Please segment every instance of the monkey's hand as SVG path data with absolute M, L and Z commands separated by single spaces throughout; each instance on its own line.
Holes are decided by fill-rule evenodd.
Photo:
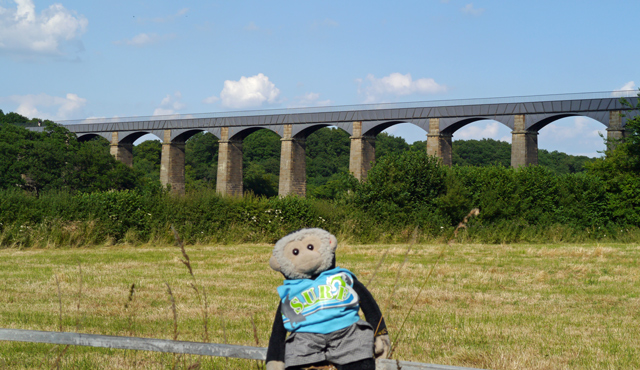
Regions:
M 266 370 L 285 370 L 285 363 L 280 361 L 268 361 L 266 365 Z
M 389 335 L 380 335 L 375 338 L 374 348 L 375 358 L 379 358 L 386 359 L 389 353 L 391 345 Z

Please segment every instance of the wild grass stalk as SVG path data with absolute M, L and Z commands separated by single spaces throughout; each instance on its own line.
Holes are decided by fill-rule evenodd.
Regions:
M 436 259 L 429 272 L 425 278 L 412 304 L 407 312 L 397 333 L 394 340 L 392 341 L 392 345 L 387 358 L 391 358 L 394 352 L 400 342 L 405 324 L 420 296 L 440 259 L 442 258 L 447 247 L 452 245 L 458 234 L 458 231 L 462 228 L 466 229 L 466 225 L 471 217 L 479 215 L 479 209 L 474 207 L 470 212 L 458 225 L 454 231 L 453 237 L 441 249 Z
M 408 260 L 408 256 L 411 250 L 413 245 L 417 240 L 418 230 L 418 226 L 416 226 L 413 232 L 412 238 L 410 243 L 405 254 L 404 259 L 397 272 L 393 288 L 389 297 L 386 304 L 385 310 L 374 332 L 377 334 L 385 314 L 385 312 L 389 318 L 390 314 L 393 307 L 392 304 L 397 288 L 402 270 Z
M 128 311 L 127 320 L 128 332 L 131 337 L 135 336 L 135 332 L 133 329 L 133 320 L 135 313 L 135 309 L 133 309 L 129 313 L 129 309 L 133 304 L 133 300 L 135 292 L 135 283 L 132 283 L 131 287 L 129 288 L 129 292 L 127 300 L 124 305 L 125 311 Z M 137 366 L 137 351 L 131 351 L 134 355 L 133 363 L 135 369 Z M 127 350 L 125 350 L 124 355 L 126 359 Z
M 250 317 L 254 338 L 255 343 L 257 347 L 260 347 L 260 343 L 257 330 L 257 327 L 255 323 L 254 317 L 252 314 Z M 264 369 L 265 364 L 264 361 L 260 360 L 256 360 L 256 370 L 260 370 Z
M 61 288 L 58 276 L 55 273 L 55 280 L 56 282 L 58 299 L 59 307 L 58 313 L 59 313 L 58 321 L 59 325 L 59 331 L 61 332 L 63 331 L 62 314 L 62 299 Z
M 62 358 L 69 348 L 71 346 L 67 345 L 66 345 L 62 351 L 59 354 L 53 364 L 52 368 L 59 370 L 61 369 L 61 366 Z
M 131 288 L 130 286 L 128 297 L 124 307 L 126 311 L 129 311 L 129 307 L 133 305 L 133 300 L 135 292 L 135 283 L 132 283 Z M 130 337 L 135 335 L 135 331 L 133 329 L 133 319 L 135 314 L 135 310 L 132 309 L 130 313 L 128 315 L 128 329 Z
M 78 269 L 79 273 L 78 280 L 78 286 L 77 307 L 76 328 L 76 332 L 80 332 L 81 316 L 80 307 L 81 303 L 82 291 L 83 279 L 81 263 L 79 261 L 78 263 Z
M 371 277 L 365 286 L 370 290 L 372 285 L 371 285 L 378 273 L 379 269 L 383 263 L 389 251 L 390 247 L 387 247 L 387 248 L 384 253 L 377 265 Z
M 59 317 L 58 315 L 59 323 L 59 331 L 61 332 L 63 331 L 62 312 L 62 296 L 60 282 L 58 277 L 56 273 L 55 277 L 57 289 L 59 308 Z M 53 368 L 60 369 L 61 363 L 62 358 L 70 346 L 68 344 L 58 355 L 55 361 L 54 360 Z
M 205 286 L 201 284 L 202 296 L 198 287 L 197 280 L 194 274 L 190 259 L 187 253 L 183 243 L 179 236 L 179 234 L 172 223 L 171 228 L 176 242 L 180 248 L 184 259 L 181 259 L 181 261 L 188 269 L 189 273 L 193 280 L 190 285 L 195 292 L 198 298 L 202 305 L 203 322 L 204 330 L 204 342 L 209 342 L 208 323 L 208 303 Z
M 166 284 L 168 294 L 170 298 L 172 312 L 173 314 L 173 340 L 176 341 L 178 337 L 178 322 L 177 313 L 174 295 L 173 294 L 170 285 L 165 280 L 165 286 Z M 176 370 L 175 369 L 180 358 L 176 359 L 176 354 L 173 354 L 172 365 L 172 369 Z
M 225 320 L 223 313 L 222 312 L 220 316 L 221 318 L 221 326 L 223 333 L 223 342 L 224 344 L 228 344 L 227 334 Z
M 169 296 L 171 304 L 171 308 L 173 315 L 173 341 L 177 340 L 178 336 L 178 322 L 177 311 L 175 302 L 175 298 L 172 292 L 170 285 L 165 280 L 165 284 L 167 288 L 167 292 Z

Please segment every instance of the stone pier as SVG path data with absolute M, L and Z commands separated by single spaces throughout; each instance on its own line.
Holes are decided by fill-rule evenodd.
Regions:
M 133 153 L 132 155 L 133 144 L 129 144 L 119 143 L 118 138 L 118 132 L 112 132 L 112 139 L 110 145 L 110 154 L 115 157 L 115 159 L 121 162 L 130 167 L 133 167 Z
M 427 154 L 440 158 L 445 165 L 450 166 L 452 165 L 452 134 L 440 133 L 440 122 L 439 118 L 431 118 L 429 121 L 429 131 L 427 135 Z
M 219 144 L 218 164 L 216 190 L 220 194 L 224 196 L 242 196 L 243 192 L 243 169 L 242 140 L 229 140 L 229 127 L 221 127 L 221 137 Z
M 305 146 L 305 139 L 300 139 L 292 137 L 292 125 L 287 123 L 284 127 L 284 134 L 281 140 L 281 154 L 279 184 L 279 195 L 281 197 L 292 194 L 304 197 L 306 194 L 306 169 Z
M 163 186 L 170 185 L 172 193 L 182 195 L 185 193 L 185 142 L 171 142 L 171 130 L 164 130 L 164 136 L 162 144 L 160 175 L 160 181 Z
M 511 164 L 512 167 L 518 167 L 538 164 L 538 132 L 526 130 L 525 125 L 525 115 L 514 115 L 514 129 L 512 132 L 512 141 Z
M 609 126 L 606 131 L 607 131 L 607 143 L 608 149 L 612 150 L 624 139 L 625 135 L 625 130 L 622 124 L 622 117 L 620 111 L 609 111 Z
M 349 170 L 358 180 L 362 181 L 366 180 L 368 171 L 370 170 L 375 159 L 375 136 L 362 136 L 362 122 L 357 122 L 353 122 L 353 135 L 349 138 L 351 139 L 350 150 L 350 157 Z

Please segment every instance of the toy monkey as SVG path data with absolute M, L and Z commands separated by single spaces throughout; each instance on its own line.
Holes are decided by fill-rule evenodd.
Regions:
M 386 358 L 390 347 L 390 341 L 382 314 L 374 298 L 364 285 L 349 271 L 335 266 L 336 237 L 325 230 L 314 228 L 297 230 L 277 241 L 269 262 L 271 268 L 282 273 L 285 278 L 284 284 L 277 288 L 281 300 L 274 321 L 267 354 L 267 370 L 301 369 L 313 366 L 333 365 L 340 370 L 375 370 L 375 358 Z M 359 318 L 359 308 L 363 311 L 366 321 Z

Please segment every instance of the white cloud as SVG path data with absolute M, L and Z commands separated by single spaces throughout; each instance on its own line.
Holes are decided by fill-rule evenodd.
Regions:
M 586 117 L 578 116 L 573 118 L 566 118 L 562 120 L 555 121 L 549 124 L 539 131 L 539 138 L 542 140 L 546 140 L 560 142 L 573 139 L 580 138 L 592 139 L 599 138 L 598 132 L 607 130 L 601 123 Z M 567 124 L 567 121 L 572 121 L 574 122 Z
M 629 81 L 621 87 L 613 92 L 611 93 L 612 97 L 629 97 L 636 96 L 638 92 L 634 81 Z
M 408 144 L 412 144 L 416 141 L 423 141 L 427 140 L 427 132 L 423 129 L 413 124 L 409 123 L 401 123 L 390 127 L 382 131 L 390 135 L 404 138 Z
M 265 102 L 271 104 L 278 103 L 278 98 L 280 94 L 280 90 L 270 81 L 268 77 L 261 73 L 257 75 L 249 77 L 242 76 L 239 81 L 225 80 L 224 87 L 220 94 L 221 105 L 228 108 L 242 108 L 259 107 Z M 204 99 L 204 103 L 212 103 L 217 101 L 218 97 L 212 96 Z
M 78 15 L 73 11 L 69 11 L 60 4 L 53 4 L 39 14 L 37 14 L 32 0 L 15 0 L 17 8 L 6 8 L 0 7 L 0 51 L 4 50 L 12 54 L 25 55 L 61 55 L 65 54 L 63 50 L 65 45 L 71 45 L 75 42 L 79 49 L 83 48 L 78 39 L 86 30 L 89 21 L 83 16 Z
M 178 111 L 183 109 L 187 106 L 181 100 L 182 96 L 180 91 L 176 91 L 173 95 L 168 94 L 161 102 L 159 107 L 154 110 L 153 116 L 161 116 L 174 115 Z
M 212 104 L 220 100 L 218 97 L 214 96 L 212 96 L 205 98 L 202 102 L 206 104 Z
M 492 138 L 497 140 L 501 123 L 494 121 L 489 122 L 483 127 L 479 125 L 470 125 L 466 126 L 455 132 L 455 139 L 462 140 L 479 140 L 483 138 Z M 502 136 L 501 140 L 504 138 Z
M 17 108 L 15 108 L 15 112 L 20 114 L 29 118 L 39 118 L 55 120 L 64 120 L 72 118 L 81 114 L 83 108 L 86 104 L 87 100 L 78 96 L 77 94 L 69 93 L 64 97 L 58 97 L 42 93 L 35 95 L 31 94 L 27 95 L 14 95 L 7 98 L 0 99 L 0 101 L 8 101 L 17 104 Z
M 137 47 L 141 47 L 149 45 L 158 43 L 163 41 L 170 40 L 175 38 L 174 34 L 159 35 L 154 33 L 146 34 L 148 33 L 142 33 L 137 35 L 130 39 L 119 40 L 114 42 L 114 44 L 119 45 L 127 45 Z
M 599 135 L 601 132 L 606 137 L 606 128 L 602 123 L 586 117 L 578 116 L 576 117 L 570 117 L 555 121 L 546 126 L 539 131 L 538 141 L 540 149 L 555 150 L 575 155 L 600 156 L 593 153 L 599 150 L 604 150 L 604 145 L 603 140 Z
M 485 10 L 484 8 L 474 8 L 473 3 L 470 3 L 465 5 L 465 7 L 461 8 L 461 11 L 466 14 L 475 16 L 479 16 L 483 14 Z
M 332 104 L 332 101 L 328 99 L 326 100 L 320 100 L 320 94 L 311 92 L 298 97 L 294 98 L 294 103 L 289 106 L 291 108 L 300 107 L 323 106 L 328 106 Z
M 439 93 L 447 91 L 447 86 L 436 83 L 434 79 L 430 78 L 424 78 L 413 80 L 410 72 L 405 75 L 398 73 L 392 73 L 387 77 L 377 78 L 371 74 L 367 75 L 364 81 L 360 79 L 356 80 L 360 85 L 358 92 L 365 95 L 364 103 L 373 103 L 378 102 L 384 97 L 389 95 L 400 96 L 404 96 L 414 94 L 422 95 Z

